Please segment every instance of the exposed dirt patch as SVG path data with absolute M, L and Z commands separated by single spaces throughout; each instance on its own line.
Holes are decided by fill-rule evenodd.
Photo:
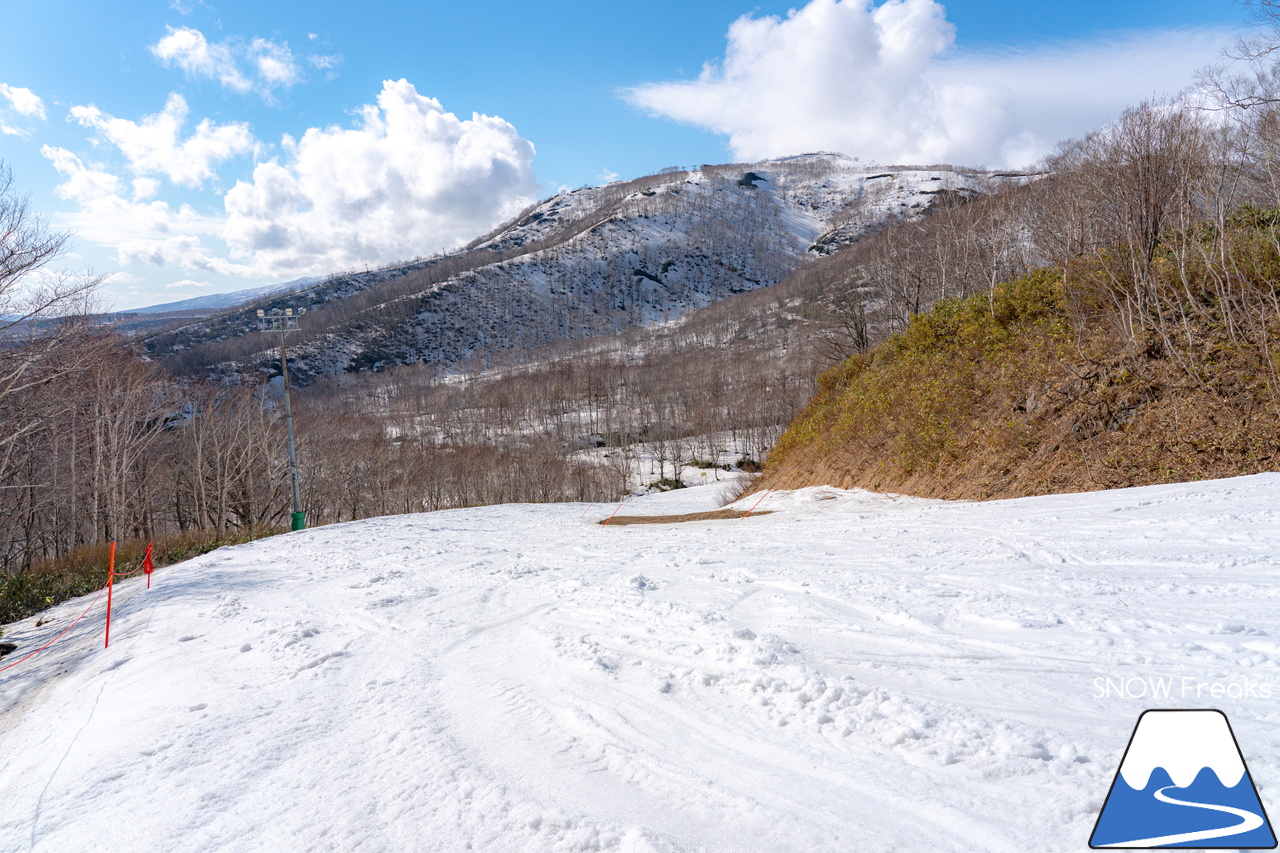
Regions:
M 645 516 L 618 516 L 597 522 L 602 525 L 613 526 L 633 524 L 662 524 L 695 521 L 727 519 L 741 519 L 748 515 L 757 516 L 768 514 L 772 511 L 763 511 L 749 512 L 745 510 L 731 509 L 716 510 L 686 514 Z

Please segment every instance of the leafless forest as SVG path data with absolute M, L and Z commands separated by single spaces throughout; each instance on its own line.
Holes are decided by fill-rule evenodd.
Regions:
M 798 318 L 780 321 L 777 300 L 758 299 L 744 310 L 718 304 L 678 325 L 573 343 L 538 353 L 527 362 L 481 373 L 445 376 L 426 364 L 355 374 L 294 391 L 304 503 L 313 525 L 386 514 L 515 501 L 611 500 L 643 476 L 634 448 L 642 444 L 660 460 L 656 479 L 674 473 L 674 464 L 697 458 L 717 465 L 734 464 L 708 436 L 727 432 L 759 460 L 810 395 L 813 371 Z M 91 315 L 53 320 L 42 317 L 82 297 L 93 282 L 63 282 L 37 305 L 13 303 L 5 357 L 9 378 L 3 398 L 6 435 L 1 497 L 6 574 L 22 574 L 105 541 L 160 540 L 200 531 L 222 540 L 276 529 L 287 520 L 288 482 L 278 382 L 257 386 L 179 378 L 143 354 L 135 342 L 94 326 Z M 39 220 L 24 210 L 24 227 L 50 240 Z

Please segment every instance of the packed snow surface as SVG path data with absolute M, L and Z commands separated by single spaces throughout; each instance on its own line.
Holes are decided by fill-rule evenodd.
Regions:
M 951 503 L 820 488 L 773 494 L 746 520 L 599 527 L 613 506 L 515 505 L 376 519 L 310 530 L 221 550 L 117 588 L 110 649 L 101 649 L 101 606 L 50 650 L 0 676 L 0 851 L 762 851 L 1082 851 L 1141 710 L 1216 707 L 1227 713 L 1263 802 L 1280 812 L 1280 643 L 1280 474 L 1241 479 L 985 503 Z M 632 500 L 622 514 L 663 514 L 715 508 L 714 486 Z M 5 639 L 33 649 L 85 609 L 85 599 L 6 629 Z

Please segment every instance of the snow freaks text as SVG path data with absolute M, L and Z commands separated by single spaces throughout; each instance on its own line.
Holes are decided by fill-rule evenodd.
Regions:
M 1192 677 L 1159 677 L 1134 675 L 1118 677 L 1096 677 L 1093 681 L 1093 699 L 1191 699 L 1202 700 L 1230 698 L 1268 700 L 1278 691 L 1274 685 L 1245 678 L 1239 681 L 1219 682 L 1207 681 Z

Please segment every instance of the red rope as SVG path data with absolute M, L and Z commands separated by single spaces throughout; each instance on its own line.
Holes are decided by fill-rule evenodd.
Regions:
M 20 659 L 6 666 L 0 668 L 0 673 L 15 666 L 34 656 L 50 646 L 59 640 L 87 615 L 109 584 L 109 583 L 100 589 L 94 599 L 80 616 L 52 640 L 39 648 Z
M 115 571 L 114 575 L 117 579 L 132 576 L 141 571 L 148 569 L 148 565 L 151 561 L 151 547 L 149 543 L 147 551 L 133 570 L 126 572 Z

